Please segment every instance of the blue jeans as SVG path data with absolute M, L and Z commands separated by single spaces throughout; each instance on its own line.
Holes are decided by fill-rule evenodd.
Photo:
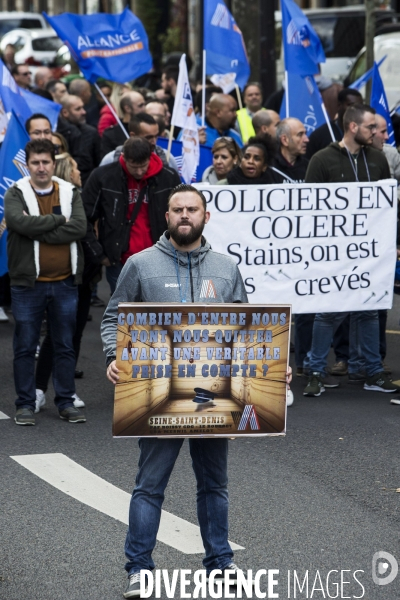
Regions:
M 379 349 L 379 324 L 377 311 L 350 312 L 350 339 L 348 368 L 350 373 L 360 372 L 365 369 L 369 377 L 383 370 Z M 316 315 L 314 323 L 312 347 L 304 362 L 304 368 L 326 375 L 327 358 L 331 344 L 332 338 L 339 325 L 349 313 L 320 313 Z
M 14 379 L 17 395 L 16 404 L 17 408 L 25 407 L 34 410 L 36 396 L 35 389 L 35 353 L 40 337 L 41 323 L 46 309 L 54 352 L 53 359 L 53 384 L 55 392 L 55 403 L 59 411 L 74 405 L 72 396 L 75 392 L 74 375 L 76 359 L 73 344 L 73 338 L 75 330 L 78 293 L 72 276 L 64 280 L 55 282 L 44 282 L 36 281 L 33 288 L 25 286 L 11 286 L 12 310 L 15 321 L 14 342 Z
M 110 286 L 111 294 L 111 295 L 115 292 L 117 282 L 123 266 L 120 262 L 116 264 L 108 267 L 106 267 L 106 278 Z
M 165 490 L 184 439 L 169 439 L 139 438 L 140 451 L 139 469 L 136 479 L 136 485 L 132 495 L 129 514 L 129 526 L 125 546 L 125 553 L 128 561 L 124 567 L 130 575 L 144 569 L 152 570 L 155 566 L 151 555 L 156 542 Z M 192 465 L 197 481 L 197 514 L 202 538 L 205 549 L 204 567 L 208 570 L 224 568 L 232 561 L 233 553 L 228 542 L 228 509 L 229 503 L 227 486 L 228 482 L 227 471 L 228 440 L 223 438 L 209 439 L 198 439 L 190 438 L 189 443 Z

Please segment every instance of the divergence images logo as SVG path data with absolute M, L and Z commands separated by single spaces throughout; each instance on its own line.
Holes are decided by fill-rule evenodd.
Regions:
M 390 584 L 396 577 L 398 573 L 398 562 L 392 554 L 384 551 L 379 551 L 373 555 L 372 562 L 372 576 L 374 583 L 381 586 Z

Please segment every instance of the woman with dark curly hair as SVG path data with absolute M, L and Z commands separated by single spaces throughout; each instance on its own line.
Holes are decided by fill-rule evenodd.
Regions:
M 274 181 L 269 167 L 273 164 L 277 149 L 276 142 L 267 133 L 250 138 L 242 150 L 242 158 L 239 165 L 231 170 L 227 176 L 228 184 L 235 185 L 249 185 L 254 184 L 261 185 L 272 184 Z

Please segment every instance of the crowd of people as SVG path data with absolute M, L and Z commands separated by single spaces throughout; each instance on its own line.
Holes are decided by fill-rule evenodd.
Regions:
M 84 403 L 76 394 L 74 380 L 84 374 L 77 366 L 80 342 L 91 305 L 104 306 L 95 291 L 103 269 L 112 295 L 121 271 L 128 258 L 155 244 L 166 228 L 165 213 L 169 194 L 180 182 L 177 163 L 157 142 L 171 133 L 179 140 L 181 130 L 170 127 L 179 71 L 175 64 L 165 66 L 160 81 L 150 78 L 148 88 L 127 83 L 123 85 L 100 80 L 96 89 L 79 75 L 66 82 L 54 79 L 48 67 L 38 67 L 32 81 L 29 66 L 12 64 L 10 59 L 8 65 L 17 84 L 61 105 L 57 128 L 53 132 L 48 116 L 34 113 L 25 124 L 31 141 L 27 147 L 27 163 L 31 173 L 29 192 L 33 188 L 40 216 L 64 219 L 60 190 L 52 181 L 65 181 L 76 190 L 76 201 L 85 215 L 86 230 L 83 235 L 67 241 L 82 250 L 80 265 L 84 271 L 72 272 L 72 249 L 63 256 L 70 264 L 68 270 L 58 268 L 59 247 L 67 247 L 61 237 L 47 239 L 41 230 L 34 239 L 35 282 L 18 268 L 18 277 L 13 272 L 13 255 L 16 237 L 27 234 L 28 219 L 23 219 L 23 232 L 14 228 L 13 215 L 8 216 L 10 273 L 0 279 L 0 320 L 6 322 L 9 318 L 3 308 L 11 303 L 18 330 L 17 288 L 26 286 L 33 293 L 40 282 L 63 281 L 65 287 L 72 275 L 79 307 L 65 348 L 57 347 L 51 308 L 45 305 L 45 324 L 38 315 L 30 343 L 16 352 L 15 365 L 18 410 L 24 412 L 25 417 L 15 417 L 18 424 L 34 423 L 34 416 L 44 404 L 49 378 L 61 351 L 74 355 L 65 390 L 56 391 L 56 405 L 71 412 L 70 421 L 81 419 Z M 205 124 L 201 124 L 203 93 L 199 84 L 193 91 L 200 143 L 211 149 L 212 162 L 201 176 L 205 185 L 249 185 L 338 181 L 334 167 L 336 157 L 344 154 L 347 162 L 346 180 L 376 180 L 391 176 L 400 181 L 400 155 L 395 147 L 387 145 L 388 133 L 385 119 L 363 104 L 363 98 L 357 90 L 334 85 L 336 104 L 331 91 L 329 101 L 331 120 L 308 135 L 303 124 L 296 118 L 280 119 L 276 107 L 282 96 L 281 89 L 264 103 L 260 84 L 252 81 L 244 88 L 239 109 L 236 93 L 229 94 L 207 81 L 205 93 Z M 347 375 L 349 383 L 362 384 L 367 389 L 395 392 L 398 387 L 390 380 L 391 369 L 385 361 L 387 310 L 357 313 L 295 314 L 295 348 L 296 376 L 309 377 L 303 394 L 317 396 L 327 388 L 339 386 L 339 378 Z M 29 392 L 18 389 L 18 355 L 22 352 L 22 365 L 29 355 L 31 378 Z M 53 257 L 52 273 L 43 275 L 47 267 L 41 265 L 43 248 Z M 38 175 L 32 174 L 30 152 L 38 159 L 47 156 L 47 166 L 40 159 Z M 325 363 L 332 340 L 336 361 L 330 368 Z M 73 229 L 74 219 L 69 213 L 68 221 L 62 223 L 60 234 Z M 21 195 L 18 182 L 8 193 L 8 198 Z M 32 214 L 22 193 L 23 217 Z M 42 329 L 46 334 L 39 350 L 37 343 Z M 368 118 L 369 136 L 360 135 Z M 382 165 L 376 173 L 370 161 Z M 36 371 L 31 361 L 38 358 Z M 373 353 L 373 366 L 367 363 Z M 6 217 L 10 209 L 6 200 Z M 353 164 L 360 165 L 357 174 Z
M 24 151 L 30 175 L 18 180 L 5 194 L 5 215 L 8 231 L 9 273 L 0 280 L 0 321 L 9 321 L 6 310 L 9 304 L 14 318 L 14 378 L 17 397 L 15 424 L 35 426 L 35 416 L 45 404 L 49 380 L 52 374 L 56 405 L 60 418 L 71 423 L 85 423 L 84 402 L 76 393 L 75 380 L 83 375 L 77 364 L 81 341 L 91 305 L 103 305 L 95 290 L 104 272 L 112 296 L 101 327 L 109 380 L 116 384 L 118 375 L 115 359 L 117 301 L 158 301 L 166 298 L 162 280 L 173 263 L 178 277 L 187 278 L 191 255 L 196 255 L 199 268 L 221 274 L 220 302 L 247 302 L 246 290 L 237 267 L 232 260 L 213 253 L 202 233 L 209 216 L 204 195 L 190 186 L 182 186 L 176 162 L 158 143 L 159 138 L 181 135 L 171 124 L 179 72 L 176 65 L 167 65 L 159 82 L 154 77 L 123 85 L 100 81 L 96 90 L 79 75 L 66 82 L 54 79 L 48 67 L 37 68 L 32 82 L 29 65 L 8 65 L 17 84 L 61 105 L 56 132 L 45 114 L 33 114 L 24 124 L 30 139 Z M 263 185 L 289 183 L 323 183 L 344 181 L 375 181 L 392 177 L 400 181 L 400 155 L 396 148 L 387 145 L 387 122 L 366 104 L 358 91 L 335 85 L 329 96 L 330 122 L 308 135 L 303 123 L 294 118 L 280 119 L 277 108 L 282 89 L 264 103 L 260 84 L 251 81 L 243 90 L 241 109 L 236 97 L 207 82 L 205 93 L 205 124 L 201 119 L 203 95 L 200 84 L 193 91 L 201 144 L 211 149 L 212 162 L 202 175 L 203 185 Z M 320 396 L 324 389 L 338 387 L 340 377 L 348 376 L 348 383 L 363 385 L 365 390 L 395 393 L 400 389 L 392 380 L 386 357 L 386 311 L 360 311 L 294 315 L 296 376 L 305 377 L 305 396 Z M 131 505 L 130 524 L 126 545 L 128 584 L 125 598 L 139 596 L 140 570 L 155 568 L 150 555 L 155 543 L 163 494 L 181 445 L 181 440 L 141 440 L 141 464 Z M 206 550 L 205 569 L 237 570 L 227 539 L 227 440 L 191 441 L 191 454 L 200 492 L 199 517 Z M 170 291 L 172 301 L 197 302 L 199 285 L 184 288 L 175 285 Z M 332 343 L 337 361 L 329 368 L 326 360 Z M 207 478 L 218 478 L 218 491 L 207 490 Z M 203 514 L 207 494 L 214 512 L 211 518 Z M 148 497 L 156 484 L 158 501 L 150 508 Z M 210 463 L 208 473 L 198 466 Z M 217 450 L 219 464 L 211 464 Z M 41 331 L 45 336 L 38 349 Z M 211 519 L 215 529 L 207 527 Z

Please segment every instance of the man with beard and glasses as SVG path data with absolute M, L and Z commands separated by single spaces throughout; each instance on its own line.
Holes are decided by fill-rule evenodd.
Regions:
M 99 167 L 92 172 L 82 194 L 83 201 L 88 221 L 88 234 L 85 240 L 90 255 L 100 263 L 106 266 L 106 277 L 113 294 L 117 280 L 123 266 L 129 257 L 153 245 L 163 233 L 166 225 L 165 216 L 169 194 L 181 181 L 177 172 L 163 165 L 162 161 L 152 150 L 150 142 L 144 138 L 136 136 L 128 139 L 125 143 L 118 161 Z M 98 236 L 94 233 L 94 224 L 99 221 Z
M 358 182 L 371 182 L 390 178 L 389 165 L 383 153 L 373 147 L 373 139 L 377 129 L 374 109 L 367 105 L 355 104 L 347 108 L 343 118 L 344 134 L 342 141 L 332 143 L 326 148 L 316 153 L 311 159 L 306 175 L 305 183 Z M 396 392 L 400 387 L 392 382 L 384 371 L 379 350 L 379 323 L 377 310 L 366 310 L 350 313 L 349 381 L 363 383 L 365 391 Z M 349 313 L 344 312 L 316 313 L 313 329 L 312 346 L 303 364 L 309 372 L 309 379 L 303 394 L 307 396 L 319 396 L 324 390 L 323 379 L 326 375 L 327 359 L 333 335 L 339 325 Z
M 123 302 L 182 302 L 204 302 L 204 281 L 212 282 L 215 293 L 214 298 L 207 298 L 207 303 L 239 303 L 248 301 L 243 282 L 238 268 L 231 258 L 212 251 L 210 245 L 202 235 L 204 227 L 210 218 L 204 195 L 193 186 L 181 184 L 170 193 L 166 215 L 168 229 L 154 246 L 130 258 L 123 268 L 115 291 L 104 314 L 101 330 L 107 366 L 107 377 L 114 384 L 118 383 L 119 371 L 116 365 L 116 344 L 118 303 Z M 154 570 L 152 556 L 160 521 L 164 492 L 183 442 L 181 438 L 171 439 L 139 438 L 139 446 L 141 451 L 135 489 L 132 495 L 129 514 L 129 526 L 125 546 L 127 562 L 125 566 L 129 578 L 124 598 L 140 597 L 140 570 Z M 234 583 L 238 569 L 233 562 L 233 553 L 228 541 L 228 506 L 227 469 L 228 439 L 224 438 L 190 438 L 189 445 L 193 468 L 197 481 L 197 509 L 199 524 L 206 554 L 203 563 L 208 575 L 217 568 L 223 572 L 215 577 L 223 579 L 225 569 L 235 571 L 230 580 Z

